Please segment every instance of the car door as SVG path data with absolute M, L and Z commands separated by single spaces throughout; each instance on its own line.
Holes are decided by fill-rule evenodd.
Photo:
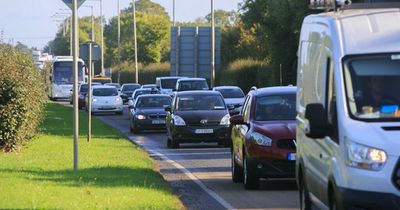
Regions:
M 175 94 L 174 97 L 173 97 L 171 105 L 170 104 L 171 111 L 167 112 L 166 120 L 166 124 L 167 132 L 168 137 L 171 137 L 172 132 L 171 127 L 173 126 L 172 123 L 173 125 L 172 115 L 175 110 L 176 98 L 177 98 Z
M 242 166 L 243 166 L 243 149 L 244 145 L 245 137 L 249 129 L 248 125 L 250 118 L 250 113 L 252 97 L 250 93 L 246 98 L 245 103 L 242 109 L 240 114 L 242 115 L 244 120 L 244 124 L 238 125 L 235 126 L 235 138 L 234 142 L 236 150 L 235 153 L 236 153 L 235 158 L 238 164 Z

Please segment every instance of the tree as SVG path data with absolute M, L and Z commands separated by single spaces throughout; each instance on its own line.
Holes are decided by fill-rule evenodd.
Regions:
M 18 41 L 17 42 L 17 43 L 15 47 L 16 49 L 22 52 L 29 54 L 31 54 L 31 52 L 32 50 L 26 45 Z
M 160 5 L 147 0 L 138 0 L 136 4 L 137 41 L 138 45 L 138 61 L 145 64 L 152 63 L 159 63 L 169 59 L 169 51 L 170 29 L 171 23 L 168 15 L 164 8 Z M 125 61 L 134 61 L 134 41 L 133 36 L 134 30 L 133 26 L 132 5 L 121 12 L 121 62 L 121 63 Z M 105 40 L 107 47 L 105 65 L 110 66 L 116 65 L 118 60 L 117 26 L 117 17 L 113 17 L 109 23 L 105 27 Z
M 216 25 L 223 26 L 233 26 L 236 22 L 238 19 L 238 13 L 234 11 L 227 11 L 219 9 L 219 10 L 214 11 L 214 16 Z M 204 18 L 210 23 L 211 21 L 211 13 L 210 13 Z
M 285 84 L 294 84 L 296 80 L 296 53 L 297 51 L 301 25 L 303 18 L 309 13 L 308 6 L 306 1 L 292 0 L 283 0 L 279 1 L 273 0 L 246 0 L 242 7 L 243 16 L 242 17 L 243 21 L 247 28 L 254 28 L 259 43 L 265 43 L 265 46 L 268 48 L 275 71 L 279 71 L 279 65 L 282 64 L 283 74 L 283 80 Z

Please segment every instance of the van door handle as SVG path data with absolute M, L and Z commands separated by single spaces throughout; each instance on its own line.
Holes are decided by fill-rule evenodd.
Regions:
M 320 159 L 324 159 L 325 160 L 329 158 L 328 155 L 327 155 L 320 153 L 319 155 Z

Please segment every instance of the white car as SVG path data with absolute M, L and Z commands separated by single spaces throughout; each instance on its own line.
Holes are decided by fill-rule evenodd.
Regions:
M 234 107 L 235 108 L 229 111 L 231 115 L 233 115 L 237 114 L 241 111 L 245 98 L 245 96 L 241 88 L 236 86 L 216 86 L 218 87 L 214 87 L 213 90 L 216 91 L 220 92 L 224 98 L 225 102 L 228 106 L 230 105 Z
M 116 87 L 112 86 L 93 86 L 92 89 L 92 98 L 91 111 L 92 113 L 109 112 L 114 112 L 118 114 L 123 114 L 123 104 L 122 99 L 118 93 L 118 91 Z M 86 97 L 86 104 L 88 104 L 88 97 Z

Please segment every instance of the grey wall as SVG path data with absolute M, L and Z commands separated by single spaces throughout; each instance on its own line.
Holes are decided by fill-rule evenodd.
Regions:
M 170 75 L 175 76 L 200 77 L 210 79 L 211 71 L 211 27 L 171 27 L 171 47 L 170 58 L 171 64 Z M 215 56 L 216 70 L 218 71 L 220 68 L 221 53 L 220 49 L 221 31 L 219 27 L 216 27 L 215 32 Z M 178 67 L 178 75 L 177 70 Z

